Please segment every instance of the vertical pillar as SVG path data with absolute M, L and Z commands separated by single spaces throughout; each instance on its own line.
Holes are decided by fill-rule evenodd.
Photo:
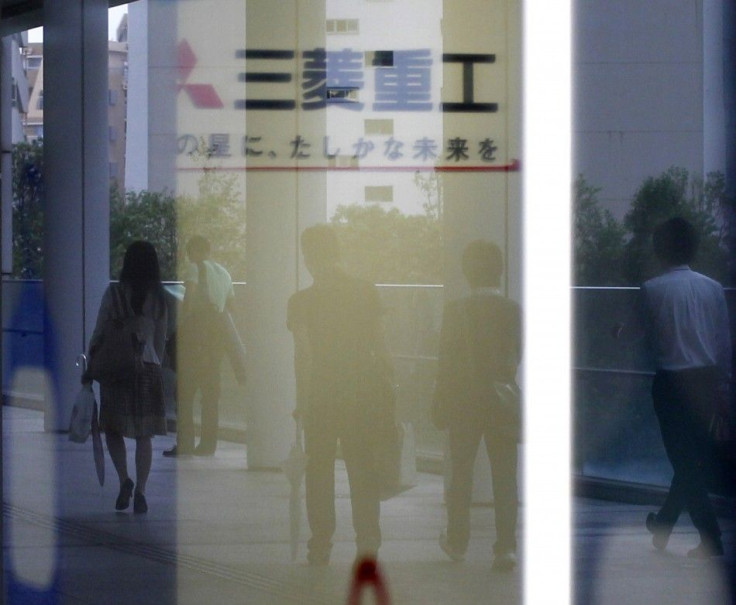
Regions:
M 9 89 L 13 78 L 10 73 L 11 63 L 9 53 L 11 45 L 9 39 L 3 37 L 0 48 L 0 266 L 2 274 L 9 273 L 12 269 L 12 173 L 10 101 Z M 4 559 L 0 564 L 0 600 L 4 600 L 5 594 L 5 587 L 6 565 Z M 5 483 L 5 476 L 4 469 L 0 467 L 0 497 L 3 497 L 3 487 Z M 4 347 L 0 346 L 0 372 L 4 372 L 5 364 Z M 0 538 L 5 543 L 5 527 L 3 522 L 0 526 Z M 2 314 L 4 296 L 0 296 L 0 317 Z M 5 376 L 1 376 L 0 381 L 0 390 L 4 382 Z M 0 282 L 0 293 L 4 289 L 4 285 Z M 0 449 L 0 461 L 4 460 Z M 2 419 L 0 415 L 0 429 L 2 426 Z
M 726 139 L 724 91 L 725 80 L 724 75 L 724 12 L 722 0 L 704 0 L 703 5 L 702 35 L 703 49 L 703 160 L 702 174 L 704 178 L 709 172 L 725 170 Z
M 126 143 L 125 183 L 128 190 L 139 191 L 149 189 L 148 175 L 149 171 L 149 119 L 148 115 L 149 95 L 149 62 L 152 58 L 148 49 L 149 29 L 149 0 L 139 0 L 130 4 L 128 8 L 128 73 Z M 169 189 L 173 189 L 173 185 L 169 185 Z
M 75 366 L 76 357 L 85 350 L 93 327 L 101 296 L 109 280 L 109 190 L 107 140 L 107 0 L 57 0 L 44 4 L 44 152 L 46 199 L 44 219 L 44 287 L 47 313 L 45 362 L 52 379 L 47 386 L 45 430 L 65 430 L 68 426 L 70 411 L 79 386 L 80 371 Z
M 727 213 L 728 235 L 728 242 L 731 258 L 736 258 L 736 91 L 736 6 L 730 2 L 724 2 L 722 6 L 723 32 L 723 102 L 725 110 L 725 162 L 726 192 L 730 203 Z M 731 262 L 729 269 L 729 276 L 731 283 L 736 283 L 736 262 Z
M 166 0 L 146 1 L 146 6 L 136 9 L 136 17 L 141 12 L 145 13 L 145 24 L 137 20 L 138 25 L 146 25 L 147 67 L 146 97 L 142 97 L 147 106 L 141 119 L 147 120 L 148 142 L 146 176 L 148 190 L 156 192 L 177 191 L 176 158 L 177 115 L 176 104 L 177 77 L 178 71 L 177 44 L 180 33 L 177 26 L 178 21 L 177 17 L 180 6 L 193 3 L 183 3 Z M 134 114 L 129 113 L 133 121 L 139 118 Z M 141 75 L 135 83 L 141 85 Z M 143 95 L 143 91 L 139 89 L 136 95 Z M 130 113 L 137 108 L 131 106 Z
M 323 172 L 298 172 L 298 161 L 294 161 L 291 172 L 249 172 L 247 178 L 246 242 L 247 246 L 246 307 L 246 345 L 252 353 L 248 358 L 247 400 L 249 413 L 247 445 L 248 465 L 250 469 L 277 467 L 286 456 L 294 437 L 294 422 L 291 416 L 296 403 L 292 338 L 285 325 L 288 296 L 309 284 L 299 278 L 299 234 L 306 226 L 325 220 L 326 177 Z M 294 40 L 297 55 L 302 48 L 324 47 L 324 41 L 313 37 L 324 30 L 325 11 L 323 2 L 293 0 L 289 2 L 249 2 L 247 6 L 246 39 L 249 48 L 268 48 L 272 42 L 267 38 L 274 29 L 273 22 L 278 21 L 284 33 L 283 40 Z M 321 141 L 324 134 L 324 118 L 311 115 L 302 121 L 298 107 L 289 111 L 249 111 L 246 116 L 246 131 L 267 132 L 275 140 L 293 140 L 297 133 L 311 140 Z M 293 83 L 292 97 L 298 101 L 301 95 L 298 81 Z
M 0 237 L 2 274 L 12 273 L 12 125 L 12 58 L 11 54 L 14 46 L 12 39 L 9 35 L 1 40 L 0 57 L 0 174 L 1 178 L 0 185 L 0 227 L 2 231 Z

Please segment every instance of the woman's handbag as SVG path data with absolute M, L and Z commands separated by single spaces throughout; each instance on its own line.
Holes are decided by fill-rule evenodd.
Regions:
M 494 380 L 493 385 L 495 400 L 492 405 L 493 424 L 497 434 L 519 441 L 521 437 L 522 411 L 522 397 L 521 390 L 513 377 L 510 381 Z M 472 353 L 471 339 L 472 329 L 469 310 L 466 304 L 465 309 L 465 336 L 468 360 L 474 374 L 476 361 Z M 516 364 L 509 356 L 508 365 L 515 368 Z
M 85 443 L 89 437 L 92 427 L 92 421 L 96 403 L 95 396 L 91 384 L 84 384 L 80 390 L 75 400 L 71 416 L 69 430 L 69 440 L 76 443 Z
M 93 447 L 93 454 L 96 472 L 100 486 L 104 485 L 105 470 L 104 463 L 104 455 L 98 418 L 98 407 L 91 384 L 84 384 L 77 396 L 72 411 L 69 430 L 69 440 L 76 443 L 85 443 L 91 435 Z
M 91 346 L 89 365 L 86 376 L 101 383 L 110 383 L 129 379 L 142 367 L 145 338 L 145 331 L 144 322 L 152 320 L 145 317 L 134 315 L 128 305 L 121 287 L 115 284 L 111 287 L 112 305 L 112 315 L 104 323 L 101 337 Z
M 518 441 L 521 435 L 521 390 L 515 381 L 508 382 L 494 381 L 494 387 L 496 395 L 496 404 L 494 407 L 494 416 L 495 424 L 498 428 L 499 432 Z

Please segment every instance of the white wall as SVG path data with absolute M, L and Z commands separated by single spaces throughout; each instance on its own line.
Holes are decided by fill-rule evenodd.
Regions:
M 632 195 L 646 177 L 655 176 L 673 165 L 684 167 L 693 173 L 702 174 L 708 157 L 708 170 L 718 168 L 721 161 L 706 143 L 711 144 L 704 131 L 704 115 L 712 106 L 713 98 L 705 106 L 704 95 L 704 30 L 709 43 L 714 42 L 720 13 L 711 5 L 706 30 L 703 26 L 703 0 L 616 0 L 586 0 L 576 2 L 574 29 L 573 114 L 574 125 L 573 174 L 582 173 L 591 185 L 603 188 L 598 198 L 619 217 L 625 213 Z M 720 129 L 719 123 L 708 120 L 708 132 Z M 550 141 L 550 153 L 554 153 L 554 141 Z

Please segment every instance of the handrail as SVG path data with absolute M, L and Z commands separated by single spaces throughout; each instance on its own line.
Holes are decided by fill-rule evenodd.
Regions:
M 655 372 L 648 370 L 615 369 L 607 368 L 576 367 L 572 367 L 573 372 L 601 373 L 599 374 L 618 374 L 627 375 L 646 376 L 650 377 L 655 375 Z

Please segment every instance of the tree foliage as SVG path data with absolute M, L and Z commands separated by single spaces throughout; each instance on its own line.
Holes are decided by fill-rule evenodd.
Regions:
M 625 231 L 609 210 L 600 208 L 597 195 L 601 189 L 591 186 L 580 174 L 574 184 L 573 208 L 574 226 L 573 234 L 574 274 L 574 284 L 582 286 L 616 286 L 622 284 L 623 278 L 621 262 L 624 247 Z
M 211 242 L 213 259 L 223 264 L 228 270 L 235 281 L 244 281 L 246 274 L 245 256 L 246 252 L 246 210 L 245 201 L 237 187 L 236 178 L 232 175 L 205 169 L 198 183 L 198 194 L 194 196 L 180 196 L 176 201 L 176 210 L 181 262 L 186 243 L 191 236 L 197 234 L 204 236 Z
M 110 189 L 110 265 L 111 279 L 116 279 L 120 272 L 125 251 L 130 243 L 140 238 L 155 244 L 159 256 L 163 280 L 179 280 L 179 269 L 186 242 L 195 232 L 209 238 L 212 243 L 213 257 L 224 264 L 236 280 L 245 279 L 245 203 L 236 186 L 234 177 L 204 169 L 197 195 L 175 197 L 169 192 L 134 191 L 122 192 L 116 185 Z M 43 216 L 44 196 L 43 173 L 43 140 L 16 144 L 13 149 L 13 276 L 25 279 L 42 278 L 43 260 Z
M 727 280 L 727 257 L 725 228 L 721 219 L 721 210 L 725 201 L 725 183 L 722 173 L 709 173 L 704 180 L 691 177 L 685 168 L 673 167 L 658 176 L 647 178 L 635 194 L 630 208 L 624 218 L 624 224 L 630 236 L 626 244 L 623 259 L 626 279 L 629 283 L 638 284 L 661 271 L 652 251 L 651 238 L 655 227 L 664 220 L 679 215 L 692 222 L 700 236 L 700 246 L 693 268 L 721 281 Z
M 177 279 L 177 252 L 179 247 L 177 229 L 175 198 L 171 194 L 146 191 L 122 193 L 117 186 L 112 186 L 110 194 L 110 266 L 111 278 L 115 279 L 119 276 L 126 248 L 135 240 L 144 240 L 151 242 L 156 248 L 159 258 L 162 280 L 172 281 Z
M 13 193 L 12 213 L 13 227 L 13 276 L 25 279 L 37 279 L 42 277 L 43 263 L 43 212 L 45 197 L 43 177 L 43 144 L 41 140 L 19 143 L 13 147 L 12 158 L 13 177 L 12 181 Z
M 111 190 L 110 223 L 110 245 L 112 278 L 119 274 L 125 249 L 133 240 L 142 239 L 152 242 L 158 250 L 163 280 L 180 281 L 182 263 L 185 259 L 186 242 L 193 235 L 198 234 L 208 238 L 212 245 L 212 257 L 226 266 L 235 280 L 245 280 L 245 206 L 237 191 L 234 180 L 228 176 L 205 170 L 199 182 L 198 195 L 175 197 L 171 194 L 145 191 L 122 194 L 116 189 Z
M 143 239 L 155 244 L 159 255 L 163 280 L 179 280 L 186 242 L 193 234 L 201 234 L 212 242 L 212 258 L 224 264 L 236 281 L 245 280 L 245 201 L 234 176 L 214 170 L 208 166 L 210 158 L 206 151 L 193 159 L 201 163 L 201 176 L 196 194 L 176 196 L 168 192 L 134 191 L 123 192 L 114 185 L 110 191 L 110 268 L 112 280 L 119 276 L 125 251 L 132 241 Z M 342 246 L 345 264 L 349 271 L 375 283 L 418 283 L 439 284 L 443 282 L 442 199 L 441 174 L 428 177 L 417 176 L 415 182 L 426 198 L 424 215 L 405 215 L 395 208 L 387 210 L 377 205 L 340 206 L 332 219 Z M 24 278 L 41 277 L 43 220 L 43 148 L 40 142 L 18 144 L 14 151 L 14 274 Z
M 638 285 L 662 271 L 653 254 L 651 239 L 655 227 L 663 221 L 674 216 L 681 216 L 694 223 L 700 238 L 700 246 L 693 268 L 723 282 L 728 280 L 727 226 L 724 215 L 727 204 L 724 176 L 720 173 L 709 173 L 705 179 L 691 176 L 685 168 L 673 167 L 657 176 L 647 178 L 633 196 L 631 205 L 620 224 L 608 210 L 600 209 L 597 197 L 600 189 L 589 185 L 581 175 L 574 184 L 574 273 L 576 285 L 610 286 L 615 285 Z
M 441 222 L 434 215 L 405 215 L 395 208 L 386 210 L 377 205 L 341 205 L 337 209 L 331 221 L 336 231 L 341 247 L 345 267 L 351 273 L 374 283 L 423 284 L 443 284 L 442 243 Z
M 414 182 L 417 187 L 426 198 L 423 207 L 426 215 L 431 219 L 437 221 L 442 221 L 444 210 L 444 194 L 442 173 L 437 172 L 423 173 L 416 171 L 414 175 Z

